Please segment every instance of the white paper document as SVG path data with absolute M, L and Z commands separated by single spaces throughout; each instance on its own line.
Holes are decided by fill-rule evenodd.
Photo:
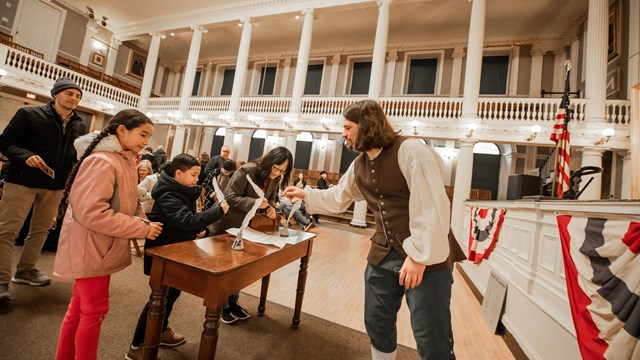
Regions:
M 256 193 L 257 193 L 259 197 L 255 201 L 254 205 L 247 214 L 242 222 L 241 229 L 245 229 L 248 230 L 248 226 L 250 221 L 255 215 L 255 214 L 262 202 L 264 198 L 264 192 L 253 182 L 247 173 L 246 177 L 249 183 L 253 188 Z M 246 238 L 244 234 L 243 232 L 243 238 Z
M 316 234 L 293 230 L 289 230 L 289 237 L 282 237 L 278 235 L 269 235 L 250 228 L 245 228 L 242 232 L 243 239 L 249 241 L 269 245 L 273 245 L 282 248 L 288 243 L 293 244 L 306 240 L 315 236 Z M 227 230 L 227 233 L 236 236 L 240 228 L 232 228 Z

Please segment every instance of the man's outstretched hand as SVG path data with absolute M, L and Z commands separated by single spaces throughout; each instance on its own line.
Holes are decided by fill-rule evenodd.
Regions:
M 299 188 L 295 186 L 289 186 L 284 190 L 283 194 L 290 199 L 297 198 L 304 199 L 306 194 L 304 190 Z

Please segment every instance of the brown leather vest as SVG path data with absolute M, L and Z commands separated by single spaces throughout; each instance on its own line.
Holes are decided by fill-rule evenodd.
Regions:
M 364 152 L 354 160 L 354 170 L 356 183 L 375 219 L 376 225 L 376 232 L 371 238 L 372 243 L 367 259 L 371 265 L 377 266 L 393 248 L 404 257 L 407 256 L 402 246 L 405 239 L 411 235 L 409 228 L 409 199 L 410 193 L 406 180 L 399 167 L 398 158 L 398 153 L 400 146 L 407 138 L 399 137 L 390 146 L 383 148 L 378 156 L 371 161 Z M 447 266 L 447 260 L 445 262 L 428 266 L 425 271 L 433 271 L 441 269 Z

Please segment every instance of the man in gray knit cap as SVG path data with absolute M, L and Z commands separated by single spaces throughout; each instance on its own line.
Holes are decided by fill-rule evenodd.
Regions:
M 81 117 L 74 111 L 82 97 L 82 89 L 71 79 L 62 77 L 55 81 L 51 93 L 53 100 L 45 105 L 22 108 L 18 110 L 0 136 L 0 152 L 9 158 L 10 165 L 0 203 L 0 302 L 13 300 L 9 289 L 9 280 L 17 284 L 42 285 L 50 283 L 50 277 L 40 273 L 36 267 L 49 230 L 52 226 L 67 178 L 76 160 L 76 153 L 73 143 L 78 137 L 87 133 L 86 126 Z M 16 272 L 11 278 L 14 241 L 33 205 L 33 212 L 28 236 L 25 240 L 17 265 Z

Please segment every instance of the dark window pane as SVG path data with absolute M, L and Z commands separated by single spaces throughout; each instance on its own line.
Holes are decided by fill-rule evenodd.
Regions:
M 277 67 L 262 67 L 260 81 L 258 92 L 259 95 L 273 95 L 275 82 L 276 72 Z
M 296 149 L 294 161 L 294 168 L 299 169 L 309 169 L 310 160 L 312 147 L 313 143 L 305 141 L 296 141 Z
M 252 138 L 250 142 L 250 147 L 248 157 L 249 161 L 252 161 L 261 157 L 264 153 L 265 139 L 261 138 Z
M 436 78 L 438 59 L 412 59 L 410 63 L 409 77 L 407 93 L 410 94 L 435 94 L 435 89 Z
M 212 144 L 210 152 L 211 156 L 217 155 L 220 154 L 222 146 L 224 145 L 224 136 L 216 135 L 215 134 Z M 205 169 L 200 169 L 203 170 Z
M 201 78 L 202 72 L 201 70 L 197 70 L 195 76 L 192 91 L 192 96 L 197 96 Z
M 225 69 L 223 77 L 223 81 L 220 95 L 223 96 L 227 95 L 231 95 L 232 91 L 234 78 L 235 74 L 235 69 Z
M 371 73 L 371 62 L 357 62 L 353 64 L 353 70 L 352 77 L 350 94 L 368 94 L 369 85 Z
M 509 56 L 483 56 L 481 75 L 480 94 L 498 94 L 502 95 L 506 94 L 507 77 L 508 73 L 509 60 Z
M 308 65 L 307 75 L 305 85 L 304 94 L 312 94 L 316 95 L 320 94 L 322 78 L 323 70 L 323 64 Z

